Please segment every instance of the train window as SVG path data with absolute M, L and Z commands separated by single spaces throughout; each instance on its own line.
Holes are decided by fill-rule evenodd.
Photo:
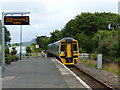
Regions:
M 77 45 L 75 44 L 73 44 L 73 51 L 77 51 Z
M 65 45 L 61 45 L 61 47 L 60 51 L 65 51 Z
M 74 41 L 73 41 L 73 43 L 78 43 Z

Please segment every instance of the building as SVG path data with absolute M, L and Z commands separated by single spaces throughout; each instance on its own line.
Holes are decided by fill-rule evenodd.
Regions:
M 26 54 L 26 47 L 24 46 L 22 46 L 22 54 Z M 16 48 L 17 52 L 17 54 L 20 54 L 20 47 L 18 46 L 13 46 Z M 9 52 L 13 51 L 12 50 L 12 47 L 9 47 Z

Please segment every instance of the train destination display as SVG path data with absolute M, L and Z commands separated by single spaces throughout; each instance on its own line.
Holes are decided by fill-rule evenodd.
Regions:
M 5 16 L 4 19 L 4 24 L 7 25 L 29 25 L 30 24 L 29 21 L 29 16 Z

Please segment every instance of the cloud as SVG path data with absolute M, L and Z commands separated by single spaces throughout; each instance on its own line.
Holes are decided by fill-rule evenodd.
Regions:
M 57 29 L 62 29 L 69 20 L 73 19 L 76 15 L 81 13 L 82 12 L 110 12 L 117 13 L 117 8 L 118 0 L 3 0 L 1 1 L 0 2 L 0 15 L 2 11 L 7 12 L 23 12 L 27 11 L 31 12 L 30 17 L 30 25 L 26 26 L 23 26 L 23 41 L 27 41 L 32 39 L 39 35 L 45 35 L 50 36 L 50 32 L 52 32 Z M 19 36 L 20 26 L 7 26 L 8 30 L 11 32 L 12 42 L 19 42 Z

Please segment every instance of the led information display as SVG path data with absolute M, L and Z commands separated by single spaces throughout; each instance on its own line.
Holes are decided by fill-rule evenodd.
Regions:
M 7 25 L 29 25 L 29 16 L 5 16 L 4 19 L 4 24 Z

